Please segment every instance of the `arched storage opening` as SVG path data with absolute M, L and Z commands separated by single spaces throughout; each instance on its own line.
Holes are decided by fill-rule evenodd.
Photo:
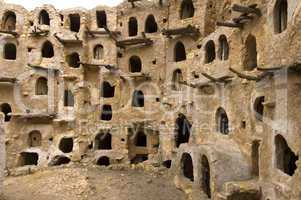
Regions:
M 73 32 L 79 32 L 79 31 L 81 27 L 81 18 L 79 14 L 70 14 L 69 16 L 70 26 L 70 30 Z
M 112 120 L 113 115 L 112 106 L 110 105 L 103 105 L 102 110 L 101 116 L 101 120 L 108 121 Z
M 211 40 L 207 42 L 205 46 L 205 63 L 210 63 L 214 61 L 216 57 L 215 44 L 213 40 Z
M 276 34 L 281 33 L 286 30 L 287 26 L 288 16 L 288 4 L 287 0 L 277 0 L 274 9 L 274 31 Z
M 295 154 L 288 145 L 287 142 L 283 136 L 279 135 L 278 134 L 275 138 L 275 151 L 276 167 L 280 170 L 286 174 L 290 176 L 293 176 L 297 168 L 297 166 L 296 162 L 298 161 L 299 157 L 296 155 Z
M 39 157 L 38 153 L 28 152 L 22 152 L 20 155 L 19 162 L 19 166 L 29 166 L 33 165 L 37 166 L 38 164 Z
M 31 147 L 37 147 L 41 146 L 42 138 L 40 131 L 34 130 L 36 131 L 32 131 L 29 133 L 28 140 L 28 146 Z
M 59 155 L 61 156 L 55 156 L 49 165 L 50 166 L 58 166 L 67 164 L 71 162 L 71 159 L 65 156 Z
M 45 58 L 50 58 L 54 57 L 54 49 L 52 43 L 48 41 L 47 41 L 43 44 L 42 49 L 42 57 Z
M 7 103 L 3 103 L 0 108 L 1 108 L 1 111 L 4 115 L 4 120 L 5 122 L 9 122 L 11 120 L 11 116 L 10 115 L 12 112 L 11 106 Z
M 74 107 L 74 102 L 75 104 L 74 100 L 74 96 L 73 93 L 69 90 L 65 90 L 64 93 L 64 106 L 67 107 Z
M 177 117 L 175 124 L 176 122 L 176 128 L 175 126 L 176 134 L 175 140 L 176 142 L 176 147 L 178 148 L 181 144 L 186 143 L 188 143 L 190 138 L 190 130 L 192 126 L 190 122 L 188 120 L 185 115 L 181 114 L 179 114 L 178 119 Z
M 145 33 L 154 33 L 158 31 L 158 26 L 155 18 L 154 15 L 149 15 L 146 20 L 145 25 Z
M 138 23 L 136 18 L 135 17 L 131 17 L 129 20 L 128 25 L 129 36 L 131 37 L 133 36 L 137 36 L 138 34 Z
M 220 107 L 220 109 L 219 107 L 216 113 L 216 124 L 217 130 L 218 132 L 223 134 L 225 135 L 229 134 L 229 120 L 227 115 L 224 109 Z
M 112 135 L 109 133 L 102 133 L 98 134 L 95 138 L 95 144 L 94 146 L 96 150 L 108 150 L 112 149 Z
M 105 11 L 96 11 L 97 24 L 98 28 L 108 27 L 107 26 L 107 16 Z
M 201 185 L 202 191 L 209 197 L 207 198 L 211 198 L 211 192 L 210 181 L 211 183 L 210 167 L 209 162 L 206 156 L 202 156 L 201 161 Z
M 184 153 L 181 158 L 181 169 L 184 177 L 186 177 L 188 179 L 193 182 L 194 180 L 194 179 L 193 162 L 191 157 L 190 154 L 186 153 Z
M 15 31 L 16 29 L 16 15 L 15 13 L 11 11 L 7 11 L 4 15 L 2 19 L 2 29 L 5 31 Z
M 50 18 L 48 12 L 45 10 L 41 10 L 40 14 L 39 15 L 39 24 L 42 25 L 50 25 Z
M 139 147 L 147 147 L 147 137 L 145 133 L 141 131 L 139 131 L 136 136 L 136 140 L 135 145 Z
M 143 162 L 148 160 L 148 155 L 146 154 L 136 154 L 136 156 L 135 157 L 131 159 L 131 164 L 136 164 L 143 163 Z
M 173 90 L 177 91 L 181 91 L 182 87 L 183 78 L 182 71 L 179 69 L 177 69 L 173 72 L 172 77 L 172 85 L 171 85 Z
M 195 10 L 192 0 L 183 0 L 181 5 L 180 12 L 180 19 L 192 18 L 194 15 Z
M 264 110 L 264 106 L 263 104 L 265 100 L 265 97 L 263 96 L 259 96 L 261 97 L 257 97 L 255 100 L 254 105 L 254 110 L 256 119 L 260 121 L 263 121 Z
M 135 107 L 144 107 L 144 96 L 143 92 L 139 90 L 135 90 L 132 97 L 132 106 Z
M 60 141 L 59 145 L 59 149 L 64 153 L 71 153 L 73 150 L 73 138 L 71 137 L 64 137 L 66 138 L 62 138 Z
M 170 169 L 172 165 L 172 160 L 166 160 L 164 161 L 163 161 L 162 165 L 167 168 Z
M 74 52 L 75 53 L 71 53 L 71 54 L 66 56 L 66 62 L 68 63 L 69 67 L 75 68 L 79 68 L 80 66 L 80 55 L 78 53 Z
M 95 46 L 93 50 L 93 58 L 97 60 L 101 60 L 104 59 L 104 49 L 103 45 L 99 44 Z
M 179 42 L 176 43 L 174 50 L 174 61 L 177 62 L 183 61 L 186 60 L 186 51 L 185 47 L 183 43 L 179 41 Z
M 244 68 L 246 71 L 250 71 L 254 70 L 257 66 L 257 44 L 256 39 L 253 35 L 249 35 L 246 40 L 245 45 L 246 51 L 243 64 L 244 64 Z
M 115 86 L 111 86 L 111 84 L 109 82 L 105 81 L 102 84 L 101 93 L 102 97 L 107 98 L 113 98 L 115 94 Z
M 38 95 L 47 95 L 48 93 L 48 82 L 47 78 L 43 77 L 41 77 L 37 79 L 36 83 L 36 87 L 35 90 L 36 88 L 35 92 L 36 90 L 35 94 Z
M 110 164 L 110 158 L 106 156 L 102 156 L 104 157 L 100 157 L 97 161 L 97 165 L 102 166 L 109 166 Z
M 218 55 L 220 60 L 228 60 L 229 56 L 229 45 L 227 39 L 225 35 L 221 35 L 219 38 L 219 46 Z
M 129 71 L 132 73 L 137 73 L 142 71 L 142 62 L 140 58 L 141 57 L 136 56 L 132 56 L 131 58 L 130 56 L 129 63 Z
M 11 43 L 7 43 L 4 45 L 4 49 L 3 54 L 4 59 L 9 60 L 16 60 L 17 54 L 17 49 L 15 44 Z

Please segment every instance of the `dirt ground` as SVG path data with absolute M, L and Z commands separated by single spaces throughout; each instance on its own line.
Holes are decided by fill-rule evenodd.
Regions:
M 124 170 L 116 170 L 102 169 L 97 167 L 91 168 L 67 167 L 69 168 L 55 168 L 37 172 L 30 175 L 15 177 L 10 177 L 5 180 L 4 187 L 4 200 L 185 200 L 185 194 L 174 187 L 172 178 L 168 177 L 167 172 L 161 172 L 162 176 L 157 173 L 152 173 L 132 170 L 128 169 Z

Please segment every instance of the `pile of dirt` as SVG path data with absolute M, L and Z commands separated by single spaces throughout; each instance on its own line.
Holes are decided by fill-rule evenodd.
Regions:
M 176 189 L 171 178 L 165 175 L 160 175 L 157 173 L 152 173 L 127 169 L 128 170 L 114 170 L 95 168 L 67 167 L 69 168 L 56 168 L 39 171 L 30 175 L 15 177 L 8 177 L 4 183 L 4 200 L 185 200 L 185 194 L 182 192 Z

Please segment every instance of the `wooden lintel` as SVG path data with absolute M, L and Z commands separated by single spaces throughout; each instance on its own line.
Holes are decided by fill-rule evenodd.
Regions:
M 15 78 L 4 77 L 0 77 L 0 83 L 13 83 L 17 82 L 17 79 Z
M 261 9 L 259 9 L 254 6 L 249 7 L 245 6 L 237 5 L 239 4 L 235 4 L 232 6 L 232 10 L 234 11 L 243 13 L 248 14 L 255 14 L 260 17 L 261 15 L 262 17 L 262 14 L 260 10 Z
M 0 30 L 0 33 L 8 34 L 14 36 L 14 37 L 18 37 L 20 35 L 18 33 L 14 31 Z
M 40 70 L 51 71 L 58 72 L 61 70 L 54 68 L 48 68 L 36 65 L 35 65 L 28 63 L 27 65 L 32 68 Z
M 68 39 L 64 39 L 60 38 L 55 32 L 54 36 L 60 43 L 64 45 L 69 44 L 82 44 L 82 41 L 77 38 L 75 39 L 70 39 L 72 40 Z
M 240 15 L 242 16 L 233 19 L 232 21 L 237 24 L 241 24 L 245 21 L 249 21 L 254 19 L 254 17 L 252 16 L 244 15 Z
M 50 120 L 55 118 L 56 116 L 56 114 L 54 113 L 47 114 L 47 113 L 44 114 L 40 113 L 42 114 L 34 113 L 13 113 L 9 114 L 9 116 L 18 117 L 16 118 L 32 119 L 48 119 Z
M 119 75 L 122 77 L 129 78 L 140 78 L 151 79 L 151 76 L 147 73 L 130 73 L 128 74 L 123 74 Z
M 219 83 L 227 83 L 231 81 L 233 77 L 234 76 L 224 76 L 217 78 L 213 77 L 213 76 L 208 74 L 204 72 L 200 73 L 206 78 L 212 82 Z
M 242 28 L 243 26 L 244 25 L 240 23 L 230 22 L 225 22 L 227 21 L 223 22 L 219 21 L 215 24 L 218 26 L 223 26 L 233 28 Z
M 152 40 L 148 38 L 140 37 L 141 38 L 137 38 L 129 39 L 115 42 L 117 43 L 115 44 L 119 47 L 125 48 L 126 46 L 139 45 L 139 44 L 144 45 L 151 45 L 153 44 L 153 40 Z
M 259 75 L 255 76 L 248 75 L 238 71 L 239 70 L 236 70 L 230 67 L 229 70 L 234 73 L 237 74 L 238 77 L 244 79 L 251 81 L 255 81 L 257 82 L 261 80 L 267 76 L 270 75 L 272 75 L 272 72 L 264 72 Z
M 104 67 L 109 70 L 111 71 L 115 71 L 119 69 L 116 67 L 116 66 L 108 64 L 97 64 L 89 63 L 79 62 L 79 64 L 81 64 L 85 66 L 89 66 L 98 67 L 98 68 L 100 67 Z
M 187 35 L 191 34 L 189 35 L 199 36 L 200 34 L 200 33 L 199 29 L 193 26 L 189 25 L 186 27 L 185 27 L 174 29 L 164 29 L 162 30 L 162 34 L 167 36 L 168 37 L 172 36 L 173 35 Z

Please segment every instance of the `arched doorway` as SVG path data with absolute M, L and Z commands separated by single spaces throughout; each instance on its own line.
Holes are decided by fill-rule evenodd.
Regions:
M 210 167 L 209 162 L 206 156 L 202 156 L 201 161 L 201 185 L 203 192 L 209 197 L 207 198 L 211 198 L 211 191 L 210 182 L 211 177 L 210 172 Z
M 194 180 L 193 163 L 191 156 L 188 153 L 184 153 L 182 156 L 181 161 L 181 166 L 182 172 L 184 176 L 185 177 L 191 181 L 193 182 Z
M 190 142 L 189 141 L 190 136 L 190 132 L 191 126 L 192 126 L 188 120 L 185 115 L 181 114 L 179 114 L 177 119 L 176 120 L 176 139 L 175 137 L 176 143 L 176 147 L 178 148 L 181 144 Z

